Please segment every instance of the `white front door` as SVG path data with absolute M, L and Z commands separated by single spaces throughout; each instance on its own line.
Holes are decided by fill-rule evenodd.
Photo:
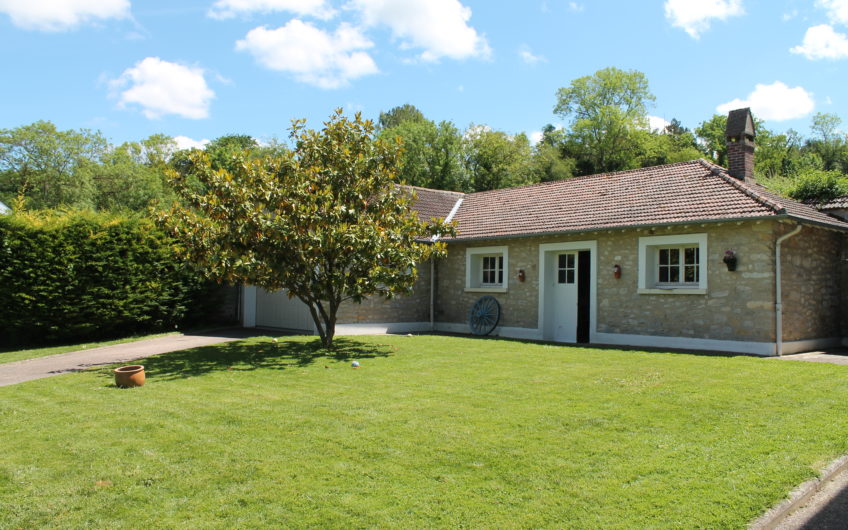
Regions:
M 552 316 L 553 340 L 559 342 L 576 342 L 577 338 L 578 304 L 578 288 L 577 284 L 578 274 L 578 252 L 559 252 L 554 258 L 551 279 L 551 287 L 552 301 L 551 308 L 553 312 Z

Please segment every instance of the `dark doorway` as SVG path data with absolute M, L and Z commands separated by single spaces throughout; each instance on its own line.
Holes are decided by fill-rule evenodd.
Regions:
M 591 251 L 579 251 L 578 256 L 578 272 L 577 329 L 576 338 L 578 343 L 589 343 L 590 317 L 591 262 Z

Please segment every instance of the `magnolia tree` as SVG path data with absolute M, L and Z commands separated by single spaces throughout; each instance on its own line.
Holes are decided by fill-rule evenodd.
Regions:
M 280 155 L 255 158 L 237 152 L 227 169 L 213 169 L 207 154 L 194 151 L 179 171 L 170 171 L 169 180 L 184 202 L 158 218 L 176 239 L 184 256 L 200 265 L 210 277 L 223 281 L 248 283 L 270 290 L 284 289 L 307 304 L 324 348 L 332 348 L 338 309 L 346 301 L 357 303 L 370 296 L 390 297 L 411 291 L 417 275 L 417 264 L 427 259 L 444 255 L 445 247 L 437 238 L 454 230 L 440 221 L 420 222 L 412 208 L 413 193 L 398 185 L 397 178 L 401 147 L 397 142 L 375 139 L 374 125 L 357 114 L 351 121 L 337 109 L 320 131 L 306 129 L 304 120 L 293 122 L 290 135 L 295 148 Z

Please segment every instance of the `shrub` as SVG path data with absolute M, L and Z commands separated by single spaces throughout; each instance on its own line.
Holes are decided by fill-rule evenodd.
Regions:
M 172 249 L 172 241 L 148 219 L 78 211 L 74 212 L 43 211 L 35 213 L 26 212 L 0 217 L 0 342 L 11 344 L 60 340 L 65 341 L 108 337 L 141 332 L 169 329 L 208 313 L 215 304 L 214 289 L 189 265 L 177 259 Z
M 837 197 L 848 194 L 848 178 L 835 171 L 811 170 L 800 175 L 794 180 L 794 185 L 789 191 L 789 196 L 794 199 L 804 202 L 812 202 L 821 203 L 829 201 Z

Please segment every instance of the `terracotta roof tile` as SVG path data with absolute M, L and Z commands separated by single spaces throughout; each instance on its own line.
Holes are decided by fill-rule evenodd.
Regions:
M 844 195 L 822 204 L 814 205 L 819 210 L 843 209 L 848 208 L 848 195 Z
M 453 209 L 459 199 L 464 197 L 463 193 L 457 192 L 431 189 L 413 186 L 403 186 L 404 188 L 415 192 L 416 196 L 414 207 L 418 214 L 419 220 L 427 222 L 434 218 L 445 219 Z
M 522 187 L 467 194 L 454 218 L 458 223 L 458 239 L 478 239 L 605 229 L 647 225 L 769 217 L 783 215 L 847 230 L 848 225 L 810 207 L 775 195 L 756 185 L 749 185 L 729 176 L 724 169 L 702 160 L 604 174 L 592 175 Z

